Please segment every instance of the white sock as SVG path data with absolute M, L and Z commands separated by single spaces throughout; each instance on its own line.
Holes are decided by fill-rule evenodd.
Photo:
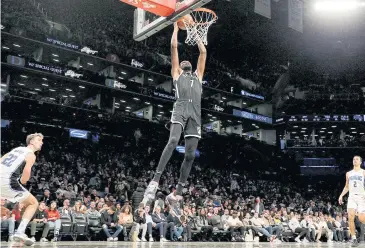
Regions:
M 17 228 L 17 233 L 24 234 L 25 232 L 25 230 L 30 220 L 23 218 L 20 224 L 19 225 L 18 230 Z
M 352 239 L 356 239 L 356 235 L 354 235 L 353 234 Z

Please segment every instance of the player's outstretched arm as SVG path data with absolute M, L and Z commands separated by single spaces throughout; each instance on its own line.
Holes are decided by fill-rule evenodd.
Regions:
M 200 54 L 198 59 L 197 68 L 197 72 L 199 80 L 202 81 L 203 79 L 205 68 L 206 63 L 207 51 L 202 41 L 197 42 Z
M 179 76 L 180 72 L 179 58 L 178 51 L 178 37 L 177 39 L 179 28 L 176 22 L 174 24 L 174 29 L 171 41 L 171 62 L 172 66 L 171 71 L 171 75 L 175 81 Z
M 343 196 L 347 194 L 349 190 L 349 174 L 347 171 L 346 176 L 346 183 L 344 188 L 338 200 L 340 205 L 344 204 L 343 203 Z
M 28 181 L 30 179 L 32 166 L 34 165 L 36 158 L 36 156 L 32 153 L 31 153 L 27 155 L 25 159 L 26 163 L 26 164 L 23 170 L 22 176 L 20 180 L 20 181 L 22 184 L 26 184 Z

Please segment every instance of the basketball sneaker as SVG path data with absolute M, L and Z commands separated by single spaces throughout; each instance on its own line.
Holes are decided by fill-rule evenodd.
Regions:
M 148 186 L 144 194 L 144 197 L 142 202 L 146 205 L 149 200 L 153 200 L 155 197 L 156 191 L 157 193 L 158 186 L 158 182 L 152 181 L 151 181 Z
M 358 241 L 356 240 L 358 239 L 352 239 L 351 242 L 351 247 L 358 247 L 359 245 Z
M 32 246 L 34 243 L 34 241 L 25 234 L 23 233 L 24 234 L 19 233 L 15 233 L 13 236 L 13 240 L 16 242 L 24 242 L 24 244 L 28 246 Z

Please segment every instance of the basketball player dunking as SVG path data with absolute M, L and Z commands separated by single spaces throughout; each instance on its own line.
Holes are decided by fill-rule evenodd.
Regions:
M 28 190 L 23 187 L 27 182 L 30 179 L 32 166 L 34 165 L 36 158 L 34 153 L 40 150 L 43 144 L 43 135 L 39 133 L 35 133 L 27 136 L 26 141 L 27 147 L 18 147 L 12 150 L 1 158 L 0 183 L 0 187 L 1 197 L 9 200 L 14 203 L 16 202 L 23 203 L 25 207 L 25 210 L 22 216 L 22 219 L 16 233 L 14 234 L 13 239 L 15 241 L 23 241 L 25 244 L 30 246 L 34 244 L 33 240 L 27 237 L 25 230 L 29 222 L 32 218 L 38 207 L 38 201 Z
M 180 171 L 180 177 L 174 194 L 176 202 L 182 199 L 182 191 L 188 178 L 195 156 L 195 152 L 197 148 L 199 139 L 201 138 L 201 105 L 202 83 L 206 60 L 206 49 L 203 43 L 199 40 L 198 45 L 200 53 L 197 65 L 197 70 L 193 73 L 190 61 L 182 61 L 179 65 L 178 44 L 177 38 L 179 28 L 176 22 L 174 24 L 174 30 L 171 41 L 171 52 L 172 66 L 171 73 L 175 89 L 176 101 L 174 105 L 171 118 L 170 135 L 168 142 L 162 153 L 160 160 L 153 179 L 149 184 L 144 195 L 143 203 L 146 204 L 149 200 L 153 200 L 158 187 L 160 178 L 171 156 L 179 141 L 182 132 L 184 129 L 185 147 L 185 156 Z
M 365 170 L 361 169 L 362 159 L 360 156 L 353 156 L 353 170 L 346 173 L 346 184 L 338 200 L 340 205 L 344 204 L 343 203 L 343 196 L 349 192 L 349 195 L 347 207 L 350 233 L 352 237 L 352 247 L 357 247 L 359 244 L 356 238 L 355 223 L 355 215 L 358 214 L 359 221 L 365 224 Z

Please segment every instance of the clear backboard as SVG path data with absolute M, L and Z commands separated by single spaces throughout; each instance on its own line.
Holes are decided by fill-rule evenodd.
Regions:
M 137 41 L 141 41 L 153 35 L 166 27 L 176 21 L 180 18 L 198 8 L 210 2 L 212 0 L 177 0 L 176 8 L 175 13 L 170 16 L 166 17 L 162 17 L 146 11 L 142 9 L 137 8 L 134 13 L 134 27 L 133 38 Z

